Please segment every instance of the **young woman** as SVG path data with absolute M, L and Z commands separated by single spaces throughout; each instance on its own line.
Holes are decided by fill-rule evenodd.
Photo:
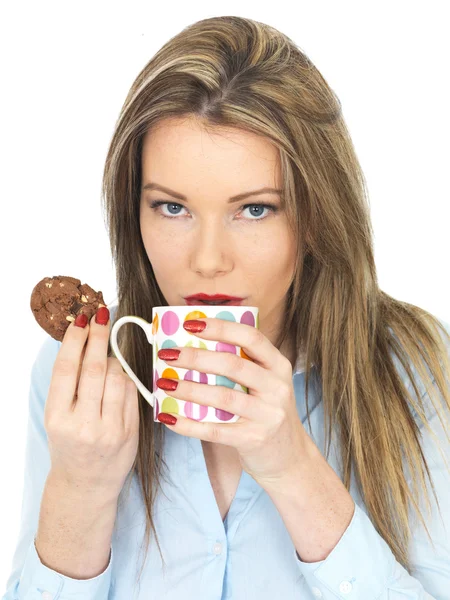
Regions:
M 193 599 L 351 598 L 357 600 L 444 598 L 450 588 L 449 496 L 448 441 L 450 327 L 423 309 L 391 297 L 378 288 L 365 180 L 342 116 L 340 103 L 318 70 L 287 36 L 262 23 L 236 17 L 217 17 L 195 23 L 170 40 L 139 73 L 125 101 L 109 148 L 104 174 L 104 198 L 112 253 L 116 264 L 118 303 L 112 313 L 101 308 L 97 319 L 70 325 L 62 343 L 47 339 L 33 366 L 22 526 L 5 599 L 29 598 L 103 600 L 138 598 Z M 123 315 L 136 314 L 151 322 L 153 306 L 186 304 L 186 297 L 200 293 L 239 296 L 241 304 L 260 307 L 260 329 L 210 318 L 198 337 L 241 345 L 252 361 L 228 354 L 184 347 L 173 365 L 227 375 L 248 387 L 248 394 L 181 380 L 171 396 L 227 409 L 242 416 L 237 423 L 216 425 L 172 415 L 154 423 L 152 410 L 120 366 L 109 345 L 110 324 Z M 120 350 L 141 381 L 163 387 L 168 381 L 153 381 L 152 348 L 139 328 L 121 329 Z

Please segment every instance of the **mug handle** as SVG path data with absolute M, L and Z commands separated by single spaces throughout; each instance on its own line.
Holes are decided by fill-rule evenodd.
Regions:
M 131 322 L 139 325 L 145 332 L 148 341 L 151 345 L 153 342 L 152 323 L 148 323 L 145 319 L 135 316 L 125 316 L 118 319 L 114 324 L 111 331 L 110 338 L 112 348 L 117 358 L 122 365 L 126 372 L 136 385 L 139 391 L 151 406 L 154 407 L 154 402 L 153 393 L 148 390 L 134 373 L 119 350 L 117 342 L 117 337 L 118 331 L 123 324 Z

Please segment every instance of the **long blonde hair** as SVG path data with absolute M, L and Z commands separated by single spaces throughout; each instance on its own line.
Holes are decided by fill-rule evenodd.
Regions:
M 237 128 L 264 136 L 279 149 L 288 219 L 298 243 L 295 273 L 287 298 L 288 313 L 277 343 L 278 349 L 286 338 L 306 353 L 306 406 L 309 421 L 308 391 L 312 362 L 321 378 L 328 457 L 332 430 L 339 434 L 344 485 L 349 489 L 352 469 L 371 520 L 400 563 L 409 571 L 408 550 L 409 537 L 408 502 L 412 504 L 432 541 L 417 502 L 420 493 L 427 494 L 424 473 L 431 477 L 421 448 L 419 424 L 429 427 L 422 397 L 427 391 L 436 411 L 441 397 L 447 412 L 450 408 L 449 380 L 450 368 L 447 347 L 450 336 L 437 318 L 419 307 L 395 299 L 379 289 L 374 261 L 373 238 L 366 183 L 342 115 L 340 102 L 316 67 L 288 36 L 265 24 L 241 17 L 221 16 L 193 23 L 167 42 L 144 67 L 132 85 L 115 126 L 104 169 L 102 190 L 111 247 L 117 274 L 118 307 L 115 319 L 134 313 L 151 322 L 153 306 L 167 305 L 154 275 L 140 235 L 141 154 L 144 135 L 162 119 L 192 116 L 206 127 Z M 153 504 L 166 465 L 161 451 L 166 428 L 153 422 L 153 408 L 140 396 L 140 440 L 135 464 L 130 474 L 137 473 L 146 510 L 146 556 L 151 530 L 161 552 L 152 517 Z M 120 332 L 119 348 L 139 378 L 152 390 L 153 379 L 152 350 L 140 328 L 124 327 Z M 397 370 L 400 363 L 408 377 L 406 386 Z M 404 471 L 404 465 L 410 470 L 412 487 Z M 420 382 L 414 379 L 411 364 L 419 374 Z

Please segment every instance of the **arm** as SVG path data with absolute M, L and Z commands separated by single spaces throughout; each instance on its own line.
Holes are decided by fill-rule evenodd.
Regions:
M 38 530 L 35 540 L 35 546 L 40 559 L 45 566 L 73 579 L 87 579 L 96 577 L 105 571 L 110 561 L 111 540 L 117 511 L 117 499 L 106 500 L 85 492 L 70 488 L 55 475 L 50 472 L 45 485 L 40 512 Z
M 304 562 L 311 563 L 325 560 L 341 538 L 351 521 L 355 511 L 355 503 L 343 483 L 310 438 L 306 435 L 305 452 L 298 464 L 298 470 L 285 479 L 284 484 L 278 481 L 271 487 L 266 486 L 266 490 L 283 519 L 286 527 L 290 534 L 298 554 Z
M 442 600 L 449 598 L 450 580 L 450 506 L 448 500 L 450 492 L 450 478 L 446 464 L 435 442 L 425 428 L 421 427 L 423 451 L 429 466 L 441 510 L 442 522 L 433 493 L 430 497 L 432 513 L 426 524 L 437 550 L 431 546 L 423 526 L 413 530 L 410 551 L 412 570 L 411 575 L 396 560 L 388 545 L 378 533 L 364 510 L 354 503 L 340 480 L 311 440 L 310 459 L 282 486 L 266 490 L 280 513 L 294 543 L 297 565 L 313 594 L 325 600 L 349 598 L 353 600 L 387 600 L 391 598 L 414 600 Z M 430 403 L 428 423 L 440 442 L 444 456 L 450 457 L 450 444 L 438 416 Z M 420 498 L 420 505 L 424 515 L 424 499 Z
M 114 560 L 112 547 L 109 565 L 103 564 L 105 570 L 97 576 L 87 573 L 83 575 L 92 579 L 77 579 L 58 572 L 58 568 L 64 569 L 64 564 L 53 564 L 52 550 L 45 547 L 51 536 L 51 523 L 45 514 L 55 500 L 55 478 L 49 475 L 51 466 L 44 423 L 44 409 L 52 374 L 53 364 L 61 343 L 48 337 L 41 347 L 32 368 L 29 395 L 29 408 L 20 532 L 12 560 L 12 565 L 3 600 L 24 600 L 35 596 L 40 597 L 44 591 L 61 600 L 71 597 L 81 597 L 85 600 L 107 600 L 109 591 Z M 100 546 L 106 546 L 107 537 L 105 530 L 109 527 L 107 510 L 103 516 L 103 530 Z M 38 529 L 42 539 L 38 541 L 38 550 L 42 550 L 42 562 L 35 545 L 35 539 Z M 60 516 L 69 507 L 70 501 L 66 500 L 69 504 L 62 505 Z M 78 554 L 82 548 L 72 546 L 72 551 Z M 95 518 L 92 512 L 90 517 L 85 515 L 86 519 Z M 102 566 L 98 566 L 96 573 L 100 573 Z M 69 533 L 64 530 L 63 538 Z M 112 523 L 111 508 L 109 518 Z M 40 511 L 43 515 L 40 524 Z

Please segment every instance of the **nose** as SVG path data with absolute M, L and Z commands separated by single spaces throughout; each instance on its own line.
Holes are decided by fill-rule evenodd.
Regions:
M 211 221 L 200 225 L 194 235 L 191 248 L 190 265 L 191 270 L 205 277 L 209 278 L 229 272 L 233 267 L 233 243 L 226 234 L 223 224 L 218 222 L 214 225 Z

